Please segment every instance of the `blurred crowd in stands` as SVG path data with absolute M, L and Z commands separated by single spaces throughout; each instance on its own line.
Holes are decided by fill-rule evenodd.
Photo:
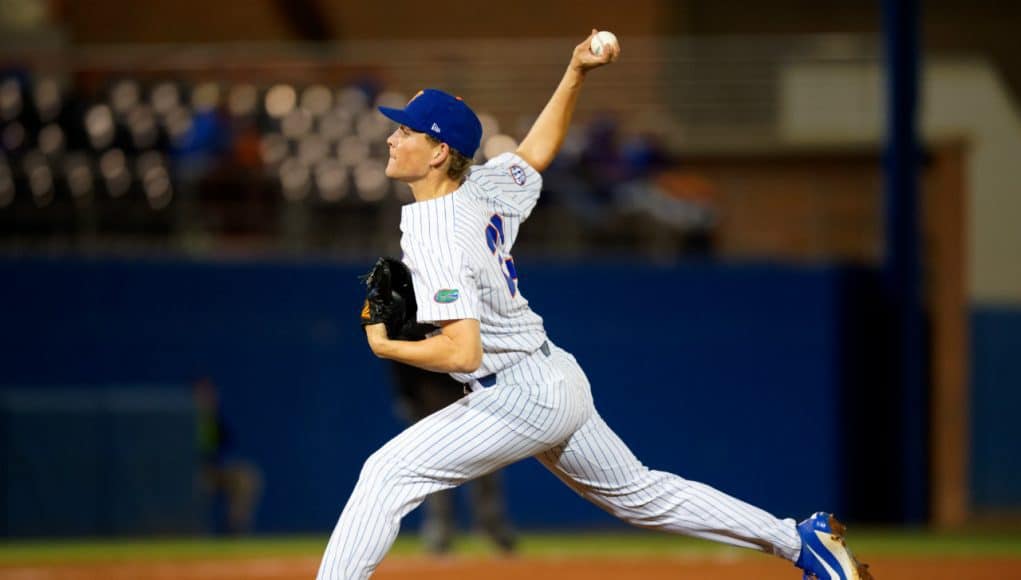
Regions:
M 397 241 L 395 206 L 410 200 L 410 190 L 383 175 L 391 123 L 374 111 L 377 105 L 403 106 L 408 96 L 385 90 L 371 79 L 339 86 L 152 79 L 118 74 L 88 83 L 10 69 L 0 72 L 0 248 L 64 247 L 74 249 L 152 247 L 198 251 L 314 251 L 358 257 L 375 255 Z M 711 206 L 671 195 L 658 185 L 657 177 L 675 163 L 654 135 L 624 135 L 612 115 L 604 115 L 573 128 L 557 162 L 546 172 L 542 208 L 519 245 L 534 253 L 583 255 L 590 251 L 647 250 L 657 253 L 708 252 L 716 217 Z M 477 163 L 514 148 L 522 135 L 502 130 L 495 116 L 479 111 L 485 129 Z

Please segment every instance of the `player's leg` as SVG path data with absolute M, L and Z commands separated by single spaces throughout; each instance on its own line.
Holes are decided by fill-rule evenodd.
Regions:
M 737 546 L 760 550 L 788 559 L 804 570 L 806 579 L 811 575 L 821 580 L 872 580 L 866 566 L 858 562 L 844 544 L 844 527 L 828 514 L 820 512 L 798 525 L 793 519 L 780 519 L 763 510 L 701 483 L 687 480 L 670 473 L 652 470 L 643 465 L 597 413 L 593 411 L 586 423 L 564 443 L 536 456 L 542 463 L 581 495 L 622 519 L 637 526 L 703 538 Z M 588 380 L 571 356 L 559 359 L 565 374 L 589 390 Z
M 674 474 L 649 469 L 638 460 L 626 445 L 593 409 L 586 422 L 563 443 L 537 456 L 545 466 L 584 497 L 633 525 L 708 539 L 776 554 L 791 560 L 797 558 L 801 544 L 794 520 L 781 520 L 762 510 L 701 483 L 686 480 Z M 588 379 L 572 355 L 557 347 L 554 359 L 564 376 L 581 390 L 590 394 Z
M 254 513 L 263 488 L 263 480 L 261 471 L 257 466 L 247 461 L 239 460 L 225 465 L 224 476 L 227 480 L 228 520 L 228 532 L 239 535 L 251 532 Z
M 505 385 L 476 392 L 413 425 L 386 444 L 369 458 L 329 540 L 319 571 L 318 579 L 345 580 L 367 578 L 381 561 L 396 537 L 401 518 L 421 503 L 427 494 L 450 488 L 547 449 L 564 440 L 585 420 L 587 408 L 577 402 L 576 389 L 562 382 L 538 388 L 525 385 Z
M 798 555 L 801 544 L 794 520 L 781 520 L 763 510 L 727 495 L 704 484 L 684 479 L 674 474 L 650 469 L 641 463 L 598 414 L 594 414 L 565 444 L 536 456 L 546 467 L 581 495 L 615 516 L 636 526 L 697 537 L 775 554 L 793 561 Z

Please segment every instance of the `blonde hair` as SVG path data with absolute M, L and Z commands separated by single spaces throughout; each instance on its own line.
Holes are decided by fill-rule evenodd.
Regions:
M 472 162 L 472 158 L 465 156 L 448 145 L 450 162 L 447 171 L 447 177 L 461 184 L 466 178 L 470 170 Z M 426 138 L 433 144 L 439 144 L 443 142 L 428 134 L 425 134 Z

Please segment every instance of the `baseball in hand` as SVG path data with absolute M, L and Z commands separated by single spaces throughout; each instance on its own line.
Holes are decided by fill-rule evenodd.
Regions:
M 611 46 L 615 46 L 619 49 L 619 44 L 616 36 L 612 32 L 606 31 L 598 31 L 592 38 L 590 45 L 590 50 L 595 56 L 600 56 L 605 48 Z

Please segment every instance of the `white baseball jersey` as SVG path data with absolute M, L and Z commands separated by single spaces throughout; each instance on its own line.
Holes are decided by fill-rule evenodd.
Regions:
M 431 323 L 444 320 L 477 319 L 480 323 L 483 354 L 481 367 L 472 374 L 451 374 L 457 381 L 467 382 L 508 368 L 539 348 L 546 338 L 542 319 L 532 311 L 520 288 L 511 250 L 520 228 L 538 200 L 542 183 L 540 175 L 517 155 L 506 153 L 474 168 L 465 183 L 452 194 L 403 206 L 401 221 L 403 260 L 411 270 L 418 309 L 418 321 Z
M 469 180 L 452 194 L 404 207 L 401 225 L 405 260 L 413 274 L 420 322 L 471 318 L 480 320 L 483 349 L 482 368 L 470 375 L 453 375 L 461 380 L 489 378 L 473 382 L 473 393 L 410 426 L 369 457 L 329 540 L 318 572 L 318 580 L 362 580 L 373 573 L 397 537 L 401 519 L 433 492 L 448 489 L 522 459 L 534 457 L 580 495 L 618 517 L 637 526 L 698 537 L 772 553 L 794 561 L 802 545 L 793 519 L 782 519 L 703 484 L 644 466 L 596 411 L 587 377 L 572 355 L 548 341 L 542 323 L 517 288 L 517 274 L 509 253 L 520 227 L 536 203 L 541 184 L 538 174 L 517 156 L 507 154 L 473 170 Z

